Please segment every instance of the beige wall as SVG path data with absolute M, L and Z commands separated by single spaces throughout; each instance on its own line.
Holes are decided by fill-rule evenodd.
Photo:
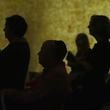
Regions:
M 47 40 L 48 39 L 60 39 L 64 40 L 67 45 L 68 49 L 74 52 L 73 53 L 77 52 L 74 40 L 76 35 L 80 32 L 85 32 L 88 36 L 90 41 L 91 47 L 92 47 L 94 43 L 94 39 L 88 34 L 88 30 L 87 28 L 90 16 L 93 14 L 103 14 L 108 16 L 109 18 L 110 16 L 110 0 L 0 0 L 0 47 L 3 48 L 6 46 L 7 42 L 5 38 L 4 37 L 3 29 L 4 27 L 5 17 L 9 16 L 13 14 L 19 14 L 23 16 L 24 16 L 28 23 L 29 27 L 26 37 L 30 45 L 31 49 L 31 58 L 29 70 L 32 71 L 40 71 L 41 69 L 40 65 L 38 63 L 38 58 L 37 54 L 43 41 Z

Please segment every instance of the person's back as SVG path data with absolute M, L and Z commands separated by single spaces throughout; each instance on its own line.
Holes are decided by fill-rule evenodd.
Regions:
M 27 25 L 25 21 L 21 16 L 17 15 L 13 15 L 13 16 L 7 18 L 4 30 L 5 32 L 5 36 L 8 40 L 9 41 L 9 45 L 2 51 L 1 50 L 0 57 L 0 89 L 8 88 L 21 89 L 23 89 L 24 88 L 25 80 L 27 73 L 28 67 L 30 56 L 30 51 L 29 46 L 25 38 L 23 37 L 27 29 Z

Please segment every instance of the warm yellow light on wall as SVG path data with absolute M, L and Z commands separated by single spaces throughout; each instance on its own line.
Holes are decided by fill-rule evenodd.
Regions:
M 32 71 L 40 71 L 41 69 L 41 67 L 38 62 L 38 58 L 37 54 L 43 42 L 44 41 L 48 39 L 59 39 L 64 40 L 69 50 L 73 51 L 74 54 L 77 51 L 75 43 L 75 38 L 77 34 L 81 32 L 85 32 L 88 36 L 91 46 L 92 47 L 94 43 L 94 39 L 89 35 L 87 27 L 88 25 L 90 16 L 94 14 L 103 14 L 108 16 L 109 18 L 110 16 L 110 1 L 108 0 L 60 0 L 2 0 L 4 1 L 0 1 L 0 11 L 1 9 L 0 16 L 0 41 L 0 47 L 3 48 L 7 43 L 7 41 L 5 40 L 3 31 L 5 18 L 6 17 L 13 14 L 19 14 L 23 16 L 24 16 L 27 21 L 29 26 L 28 31 L 26 35 L 26 37 L 30 45 L 31 49 L 31 58 L 29 70 Z

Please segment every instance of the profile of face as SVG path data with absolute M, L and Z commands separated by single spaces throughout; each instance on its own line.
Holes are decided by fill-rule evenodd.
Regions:
M 6 21 L 4 29 L 5 37 L 8 39 L 9 36 L 11 36 L 11 31 L 9 26 L 7 22 Z
M 97 19 L 96 19 L 92 16 L 90 20 L 88 28 L 89 28 L 89 33 L 94 37 L 96 37 L 99 32 L 100 28 L 100 23 L 97 23 Z
M 88 28 L 89 28 L 89 33 L 92 35 L 94 35 L 94 30 L 95 32 L 94 27 L 92 22 L 94 21 L 90 20 Z
M 55 53 L 54 55 L 55 45 L 54 40 L 47 40 L 49 41 L 45 41 L 41 47 L 41 49 L 38 54 L 39 58 L 39 63 L 44 67 L 50 67 L 54 65 L 55 63 Z
M 5 36 L 9 41 L 13 40 L 15 38 L 22 38 L 27 30 L 27 24 L 25 20 L 22 16 L 17 15 L 14 15 L 10 16 L 6 18 L 4 30 Z
M 97 41 L 102 39 L 106 39 L 107 37 L 108 35 L 109 37 L 110 29 L 110 22 L 108 17 L 103 15 L 94 15 L 92 16 L 91 16 L 88 28 L 89 28 L 89 32 L 92 36 L 96 38 Z
M 44 42 L 39 53 L 38 54 L 39 58 L 39 62 L 42 66 L 46 68 L 50 68 L 56 66 L 57 66 L 57 65 L 62 63 L 65 56 L 67 52 L 67 49 L 65 43 L 61 40 L 48 40 Z

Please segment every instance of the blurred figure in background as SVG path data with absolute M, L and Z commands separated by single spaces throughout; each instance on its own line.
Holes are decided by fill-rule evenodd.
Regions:
M 85 33 L 79 33 L 76 37 L 76 41 L 75 39 L 76 43 L 77 49 L 76 57 L 79 62 L 81 62 L 85 61 L 86 56 L 90 48 L 90 46 L 89 42 L 88 37 Z
M 72 81 L 72 86 L 73 88 L 75 87 L 73 86 L 78 87 L 79 80 L 80 82 L 81 80 L 81 79 L 85 73 L 89 70 L 89 66 L 86 60 L 86 57 L 89 50 L 90 52 L 90 47 L 88 38 L 86 34 L 84 33 L 79 33 L 76 37 L 76 38 L 75 42 L 76 40 L 77 51 L 76 55 L 73 55 L 71 51 L 69 51 L 66 58 L 68 62 L 68 66 L 69 66 L 71 67 L 70 78 Z

